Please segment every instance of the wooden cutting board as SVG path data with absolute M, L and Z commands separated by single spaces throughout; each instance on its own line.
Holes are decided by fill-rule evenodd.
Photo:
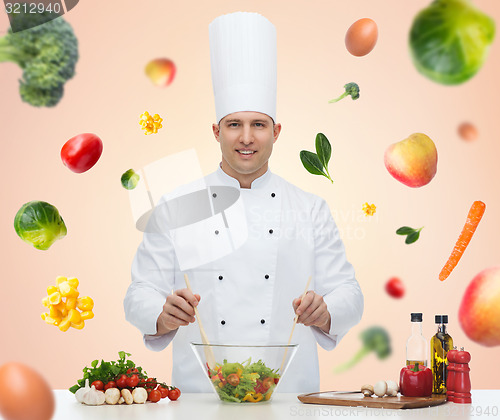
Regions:
M 357 406 L 374 408 L 395 409 L 417 408 L 440 405 L 446 402 L 446 395 L 434 395 L 431 397 L 407 397 L 400 395 L 393 397 L 366 397 L 360 392 L 327 391 L 329 392 L 319 392 L 299 395 L 298 398 L 302 403 L 344 406 L 356 407 Z

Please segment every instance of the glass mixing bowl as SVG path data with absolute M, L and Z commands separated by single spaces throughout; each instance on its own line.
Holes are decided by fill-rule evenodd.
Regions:
M 191 343 L 191 347 L 195 353 L 200 365 L 221 401 L 236 403 L 258 403 L 270 401 L 272 396 L 279 384 L 297 350 L 298 344 L 282 345 L 232 345 Z

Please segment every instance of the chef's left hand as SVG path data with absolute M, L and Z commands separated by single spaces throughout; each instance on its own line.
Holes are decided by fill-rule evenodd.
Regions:
M 306 326 L 316 326 L 326 333 L 328 333 L 330 329 L 331 317 L 327 309 L 327 306 L 323 299 L 323 297 L 310 290 L 306 294 L 303 299 L 299 298 L 294 299 L 292 303 L 295 313 L 299 316 L 297 322 L 305 325 Z

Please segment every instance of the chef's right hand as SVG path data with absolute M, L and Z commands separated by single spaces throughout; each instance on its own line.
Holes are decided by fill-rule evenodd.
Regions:
M 195 322 L 195 316 L 194 307 L 197 306 L 201 299 L 200 295 L 191 293 L 188 288 L 175 290 L 174 293 L 168 296 L 164 305 L 163 306 L 163 310 L 157 320 L 157 332 L 154 336 L 159 336 L 164 335 L 172 331 L 177 329 L 181 326 L 185 326 Z

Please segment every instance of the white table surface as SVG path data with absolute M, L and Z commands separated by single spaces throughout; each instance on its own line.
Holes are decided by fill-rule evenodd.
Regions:
M 372 420 L 389 418 L 440 419 L 473 420 L 477 418 L 500 420 L 500 390 L 476 390 L 472 392 L 472 404 L 457 404 L 448 402 L 439 406 L 416 409 L 394 410 L 375 408 L 330 406 L 331 405 L 302 404 L 297 398 L 297 394 L 277 393 L 270 402 L 257 404 L 242 404 L 222 403 L 215 394 L 182 394 L 179 400 L 174 402 L 164 399 L 157 403 L 153 403 L 113 406 L 108 405 L 96 406 L 87 406 L 77 403 L 73 394 L 66 390 L 55 390 L 56 410 L 53 420 L 172 420 L 180 420 L 201 419 L 205 420 L 288 419 L 292 418 L 313 419 L 343 417 L 361 419 L 367 418 Z

